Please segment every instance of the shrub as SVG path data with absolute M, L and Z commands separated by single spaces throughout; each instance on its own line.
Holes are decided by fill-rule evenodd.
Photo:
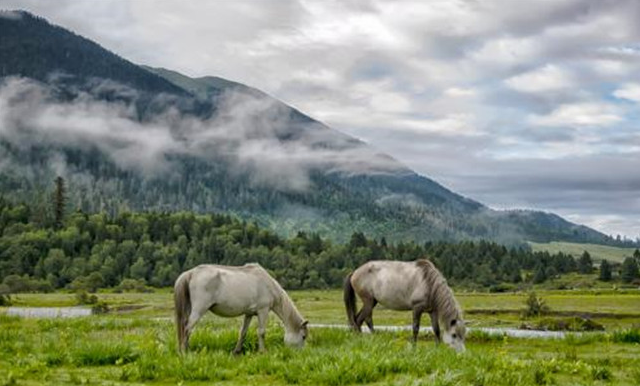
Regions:
M 98 299 L 96 295 L 89 295 L 86 291 L 82 290 L 83 291 L 78 291 L 76 294 L 76 298 L 77 304 L 81 305 L 94 304 L 98 303 Z
M 545 318 L 532 325 L 530 324 L 521 326 L 521 328 L 551 331 L 577 331 L 581 332 L 590 331 L 604 331 L 604 326 L 590 319 L 579 317 L 573 317 L 569 318 Z
M 9 306 L 12 304 L 10 295 L 6 294 L 0 294 L 0 306 Z
M 496 284 L 489 287 L 489 292 L 492 293 L 500 293 L 512 291 L 515 291 L 517 287 L 515 285 L 507 283 L 499 283 L 501 284 Z
M 145 280 L 140 280 L 127 278 L 122 280 L 118 286 L 115 289 L 116 292 L 138 292 L 143 293 L 154 292 L 145 285 Z
M 75 290 L 92 292 L 92 293 L 97 291 L 97 289 L 104 286 L 104 280 L 101 274 L 97 272 L 94 272 L 89 275 L 77 277 L 69 286 L 70 289 Z
M 531 292 L 527 298 L 525 305 L 526 307 L 523 313 L 523 317 L 538 317 L 549 313 L 550 309 L 545 300 L 537 296 L 536 292 Z
M 619 331 L 615 331 L 612 336 L 612 341 L 619 343 L 640 343 L 640 329 L 634 328 L 630 328 L 632 329 L 627 329 Z
M 107 303 L 103 301 L 99 301 L 94 305 L 92 307 L 92 313 L 95 314 L 104 314 L 110 311 Z

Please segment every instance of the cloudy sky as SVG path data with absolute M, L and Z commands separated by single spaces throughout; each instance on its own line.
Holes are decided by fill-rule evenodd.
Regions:
M 0 0 L 1 9 L 26 9 L 74 31 L 135 62 L 177 70 L 191 76 L 216 75 L 255 86 L 339 130 L 362 139 L 419 172 L 460 193 L 496 208 L 533 208 L 555 212 L 575 222 L 584 223 L 606 233 L 640 238 L 640 11 L 639 0 L 565 0 L 531 1 L 508 0 L 376 1 L 332 1 L 276 0 L 226 1 L 100 0 L 18 1 Z

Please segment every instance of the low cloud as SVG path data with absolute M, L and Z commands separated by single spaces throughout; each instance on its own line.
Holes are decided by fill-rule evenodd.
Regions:
M 600 216 L 617 215 L 628 218 L 628 234 L 635 236 L 640 226 L 637 214 L 640 203 L 628 200 L 615 184 L 597 200 L 584 205 L 562 185 L 547 185 L 533 195 L 515 185 L 503 184 L 515 159 L 522 175 L 534 175 L 544 184 L 544 170 L 538 167 L 549 159 L 570 161 L 572 168 L 563 168 L 565 179 L 590 176 L 590 162 L 602 162 L 603 156 L 612 155 L 605 165 L 613 169 L 632 164 L 640 153 L 635 105 L 639 95 L 634 85 L 640 84 L 640 28 L 640 2 L 633 0 L 579 0 L 523 1 L 495 0 L 434 2 L 407 0 L 390 2 L 377 0 L 334 2 L 285 1 L 280 0 L 209 2 L 137 1 L 29 0 L 0 0 L 0 8 L 24 8 L 88 37 L 134 62 L 169 68 L 194 76 L 215 75 L 255 86 L 339 130 L 362 139 L 451 188 L 499 208 L 523 205 L 536 208 L 563 208 L 559 214 L 570 215 L 600 208 Z M 614 222 L 587 222 L 608 233 L 625 231 L 606 227 Z M 626 202 L 632 210 L 611 208 L 610 202 Z M 632 172 L 621 179 L 634 179 Z
M 240 92 L 229 92 L 221 98 L 216 114 L 210 119 L 204 120 L 184 115 L 172 108 L 146 121 L 137 121 L 133 103 L 107 103 L 91 96 L 107 87 L 112 91 L 120 89 L 129 97 L 136 95 L 134 91 L 110 81 L 105 83 L 93 81 L 90 93 L 82 92 L 71 102 L 61 102 L 55 99 L 50 88 L 30 80 L 19 78 L 8 78 L 0 85 L 0 139 L 24 150 L 39 146 L 58 149 L 71 148 L 86 150 L 97 149 L 122 169 L 135 171 L 148 178 L 155 178 L 175 170 L 175 156 L 191 156 L 207 162 L 225 162 L 233 173 L 248 175 L 254 184 L 285 190 L 306 190 L 312 185 L 308 174 L 315 170 L 351 175 L 390 173 L 404 169 L 399 163 L 389 157 L 378 154 L 363 144 L 315 122 L 293 118 L 292 110 L 276 100 Z M 56 168 L 63 169 L 62 158 L 58 155 L 55 161 Z

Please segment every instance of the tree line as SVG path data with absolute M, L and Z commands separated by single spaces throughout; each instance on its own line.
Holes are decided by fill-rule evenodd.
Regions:
M 595 270 L 591 256 L 586 252 L 578 259 L 562 253 L 533 252 L 525 247 L 509 248 L 489 241 L 439 242 L 406 242 L 388 243 L 384 237 L 377 239 L 368 237 L 362 232 L 354 232 L 346 243 L 335 243 L 314 233 L 299 232 L 295 237 L 285 238 L 255 224 L 229 215 L 217 214 L 202 215 L 189 212 L 165 213 L 155 212 L 123 213 L 113 217 L 104 213 L 64 212 L 64 184 L 59 180 L 49 216 L 25 203 L 14 203 L 0 197 L 0 292 L 49 291 L 62 288 L 95 290 L 102 287 L 170 286 L 181 272 L 199 264 L 239 265 L 255 261 L 266 268 L 288 289 L 339 287 L 349 272 L 366 261 L 377 259 L 413 260 L 426 257 L 431 259 L 451 283 L 464 286 L 498 288 L 506 283 L 541 283 L 570 272 L 591 273 Z M 605 280 L 619 279 L 630 282 L 638 279 L 639 250 L 631 257 L 620 266 L 607 262 L 600 264 L 600 279 Z

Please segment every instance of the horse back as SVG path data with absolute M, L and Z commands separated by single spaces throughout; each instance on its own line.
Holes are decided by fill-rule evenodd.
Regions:
M 258 309 L 272 306 L 278 291 L 274 287 L 273 280 L 263 268 L 256 264 L 248 264 L 240 267 L 213 265 L 201 265 L 192 270 L 190 289 L 192 293 L 197 293 L 214 305 L 211 310 L 222 316 L 234 316 L 246 313 L 253 313 Z
M 413 262 L 387 261 L 371 261 L 361 266 L 355 270 L 351 278 L 352 285 L 357 294 L 361 297 L 371 297 L 387 308 L 399 310 L 408 310 L 412 308 L 413 304 L 422 300 L 426 297 L 426 289 L 424 282 L 422 270 Z

